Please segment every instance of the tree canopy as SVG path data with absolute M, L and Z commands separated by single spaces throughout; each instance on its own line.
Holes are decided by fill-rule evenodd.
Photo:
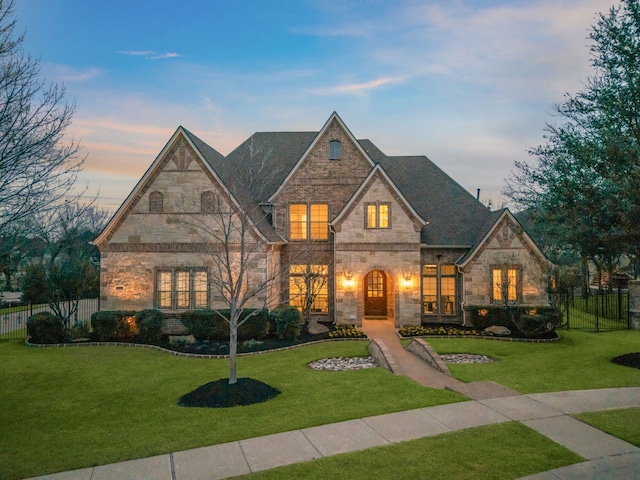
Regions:
M 517 162 L 503 192 L 519 209 L 529 210 L 535 222 L 544 232 L 548 242 L 572 248 L 583 258 L 594 261 L 599 266 L 611 269 L 623 253 L 634 258 L 640 251 L 640 231 L 637 227 L 640 219 L 640 0 L 622 0 L 607 12 L 599 14 L 588 36 L 594 75 L 585 81 L 583 89 L 575 94 L 566 94 L 564 102 L 554 106 L 556 122 L 547 124 L 544 144 L 528 152 L 536 159 L 532 162 Z

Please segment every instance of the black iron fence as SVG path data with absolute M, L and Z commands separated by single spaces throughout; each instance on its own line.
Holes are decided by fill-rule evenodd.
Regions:
M 616 289 L 614 290 L 602 290 L 591 292 L 587 295 L 575 294 L 567 296 L 563 314 L 568 328 L 573 329 L 589 330 L 597 332 L 604 331 L 630 329 L 631 325 L 629 313 L 629 293 L 627 289 Z
M 26 339 L 27 335 L 26 325 L 29 317 L 34 314 L 41 312 L 50 312 L 54 314 L 48 304 L 15 304 L 9 307 L 0 309 L 0 340 L 11 340 Z M 78 303 L 77 311 L 72 314 L 69 321 L 71 327 L 83 324 L 88 324 L 93 313 L 99 311 L 99 298 L 94 298 L 90 299 L 81 299 Z M 65 305 L 65 311 L 69 310 L 70 305 Z

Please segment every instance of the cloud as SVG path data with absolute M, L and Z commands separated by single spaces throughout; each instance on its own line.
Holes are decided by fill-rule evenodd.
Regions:
M 85 82 L 93 79 L 102 74 L 102 70 L 96 67 L 92 67 L 83 69 L 75 68 L 67 65 L 47 63 L 43 65 L 43 73 L 45 77 L 52 81 L 59 82 Z
M 170 52 L 160 53 L 150 50 L 129 50 L 125 51 L 118 51 L 115 53 L 131 56 L 142 56 L 146 59 L 155 60 L 160 59 L 175 58 L 182 57 L 182 55 L 178 53 L 174 52 Z
M 316 89 L 313 92 L 318 95 L 352 94 L 353 95 L 364 95 L 371 90 L 402 82 L 401 78 L 384 77 L 361 83 L 354 83 Z

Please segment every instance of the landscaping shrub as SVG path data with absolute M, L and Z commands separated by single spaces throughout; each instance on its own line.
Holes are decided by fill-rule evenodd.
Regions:
M 421 336 L 435 335 L 438 336 L 477 336 L 478 332 L 474 329 L 455 325 L 449 325 L 427 326 L 422 325 L 420 326 L 405 326 L 399 329 L 399 334 L 404 337 Z
M 135 319 L 138 330 L 138 335 L 141 342 L 151 344 L 155 344 L 159 343 L 162 335 L 163 317 L 162 313 L 158 310 L 152 309 L 148 309 L 140 311 L 136 314 Z
M 182 312 L 181 319 L 182 323 L 189 329 L 189 333 L 199 340 L 207 340 L 228 341 L 230 333 L 229 326 L 225 318 L 229 318 L 230 312 L 228 309 L 215 311 L 208 309 L 188 311 Z M 256 314 L 254 309 L 248 309 L 243 311 L 239 319 L 239 323 L 243 321 L 248 315 L 252 314 L 250 318 L 244 323 L 238 327 L 238 341 L 263 338 L 267 335 L 270 316 L 268 310 L 260 310 Z
M 91 324 L 93 332 L 92 337 L 98 341 L 113 341 L 126 339 L 132 337 L 135 333 L 135 318 L 136 312 L 132 311 L 121 310 L 119 311 L 103 311 L 95 312 L 91 317 Z
M 367 337 L 365 333 L 359 330 L 355 326 L 348 324 L 343 324 L 341 325 L 337 325 L 334 330 L 328 333 L 329 338 L 365 338 Z
M 31 343 L 46 344 L 65 342 L 66 338 L 65 323 L 63 319 L 48 312 L 40 312 L 29 317 L 27 321 L 27 332 Z
M 274 310 L 277 338 L 290 340 L 299 338 L 302 326 L 302 319 L 299 311 L 296 307 L 288 306 L 279 306 Z
M 181 321 L 189 331 L 189 333 L 199 340 L 212 340 L 221 336 L 224 338 L 221 328 L 222 323 L 227 324 L 213 310 L 207 309 L 194 310 L 186 311 L 181 314 Z M 226 330 L 226 339 L 228 339 L 228 327 Z
M 474 329 L 480 332 L 493 325 L 503 326 L 508 328 L 513 331 L 514 336 L 521 336 L 526 338 L 533 337 L 552 331 L 560 324 L 560 316 L 556 309 L 552 307 L 509 306 L 508 309 L 503 306 L 469 306 L 464 308 L 471 319 Z M 552 328 L 539 329 L 540 325 L 548 325 Z M 522 319 L 522 317 L 536 317 L 532 319 L 528 318 Z

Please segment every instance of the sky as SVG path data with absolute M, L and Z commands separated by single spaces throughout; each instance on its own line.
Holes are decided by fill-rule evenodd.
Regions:
M 357 139 L 369 139 L 388 155 L 426 155 L 474 196 L 481 189 L 480 199 L 498 208 L 505 203 L 500 193 L 517 160 L 535 162 L 528 150 L 544 143 L 545 124 L 557 121 L 552 109 L 569 93 L 577 93 L 591 74 L 588 34 L 599 12 L 606 13 L 618 0 L 108 0 L 16 0 L 17 30 L 25 33 L 24 52 L 40 60 L 43 80 L 65 85 L 67 99 L 76 103 L 74 119 L 66 134 L 81 142 L 87 158 L 78 183 L 104 208 L 115 212 L 179 126 L 185 127 L 225 156 L 256 131 L 318 131 L 335 110 Z

